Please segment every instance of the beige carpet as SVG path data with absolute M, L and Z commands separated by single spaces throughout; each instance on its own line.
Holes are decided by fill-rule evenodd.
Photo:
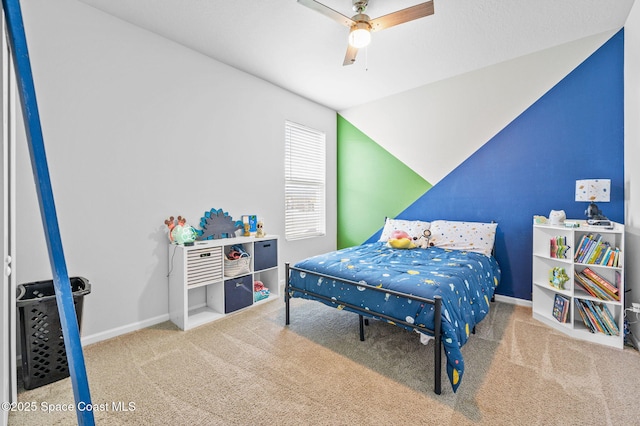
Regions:
M 640 353 L 632 349 L 617 350 L 572 339 L 531 319 L 531 309 L 496 302 L 490 314 L 477 328 L 477 334 L 462 348 L 467 368 L 458 392 L 454 394 L 444 374 L 442 396 L 434 395 L 432 345 L 423 346 L 415 333 L 375 321 L 366 329 L 367 341 L 359 342 L 357 315 L 298 299 L 292 301 L 291 326 L 284 327 L 284 303 L 273 301 L 187 332 L 180 331 L 169 322 L 84 348 L 92 401 L 109 409 L 95 413 L 96 425 L 300 425 L 360 425 L 429 424 L 452 425 L 478 424 L 495 425 L 617 425 L 638 424 L 640 409 L 636 395 L 640 377 Z M 19 393 L 20 402 L 36 402 L 37 412 L 10 413 L 10 425 L 75 425 L 76 413 L 58 411 L 43 413 L 43 404 L 73 404 L 74 400 L 69 378 L 40 388 Z M 114 410 L 113 403 L 119 403 L 136 408 L 125 412 Z

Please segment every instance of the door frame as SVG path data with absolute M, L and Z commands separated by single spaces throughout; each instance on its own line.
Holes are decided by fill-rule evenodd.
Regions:
M 0 196 L 2 200 L 0 212 L 0 256 L 2 263 L 0 294 L 0 363 L 2 382 L 0 389 L 0 402 L 17 402 L 16 329 L 15 241 L 16 243 L 15 223 L 15 127 L 16 120 L 15 111 L 15 76 L 6 33 L 6 23 L 2 12 L 0 27 L 1 63 L 1 81 L 2 103 L 0 107 L 2 114 L 1 124 L 2 146 L 0 153 L 0 162 L 2 169 Z M 8 423 L 9 410 L 2 410 L 0 424 L 4 426 Z

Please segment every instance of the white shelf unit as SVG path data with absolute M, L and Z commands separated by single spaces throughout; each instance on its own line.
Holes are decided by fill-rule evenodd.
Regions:
M 169 312 L 171 321 L 184 331 L 224 317 L 240 310 L 275 299 L 280 295 L 279 263 L 278 254 L 278 236 L 268 235 L 260 238 L 252 237 L 240 237 L 198 241 L 192 246 L 170 244 L 168 249 L 169 271 Z M 233 245 L 240 245 L 250 256 L 248 271 L 229 276 L 229 269 L 225 271 L 225 257 Z M 253 284 L 255 280 L 260 280 L 271 293 L 268 298 L 254 302 Z
M 543 224 L 533 224 L 532 292 L 532 309 L 534 318 L 573 337 L 588 341 L 622 349 L 624 341 L 624 225 L 612 222 L 612 230 L 604 227 L 587 225 L 586 221 L 574 220 L 566 220 L 580 224 L 576 228 Z M 602 240 L 621 250 L 620 262 L 617 267 L 574 262 L 576 250 L 584 234 L 590 234 L 601 234 Z M 592 334 L 584 323 L 576 307 L 576 299 L 588 300 L 605 304 L 613 316 L 620 332 L 617 336 L 597 332 Z M 575 274 L 588 268 L 612 283 L 618 282 L 618 292 L 621 301 L 603 300 L 590 295 L 574 283 Z M 561 323 L 552 314 L 556 294 L 561 294 L 570 300 L 570 308 L 567 323 Z M 569 279 L 562 290 L 553 287 L 549 281 L 549 273 L 555 266 L 564 268 Z M 566 259 L 552 257 L 550 248 L 551 240 L 560 236 L 565 237 L 567 247 Z

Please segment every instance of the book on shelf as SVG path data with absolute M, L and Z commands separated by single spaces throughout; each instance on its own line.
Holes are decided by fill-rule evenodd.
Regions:
M 587 241 L 587 235 L 589 234 L 583 234 L 579 242 L 576 247 L 574 254 L 574 260 L 575 262 L 584 251 L 584 248 Z
M 594 245 L 601 239 L 601 234 L 595 234 L 589 233 L 583 235 L 578 246 L 578 248 L 575 253 L 574 260 L 576 262 L 581 262 L 588 254 L 592 250 Z
M 576 247 L 574 254 L 574 261 L 577 262 L 584 252 L 585 247 L 587 243 L 587 235 L 589 234 L 585 234 L 581 237 L 580 241 Z
M 606 333 L 603 325 L 595 311 L 592 304 L 587 300 L 581 300 L 581 303 L 585 306 L 585 310 L 588 316 L 594 324 L 596 330 L 601 333 Z
M 562 323 L 566 323 L 568 319 L 570 300 L 566 297 L 556 293 L 555 296 L 554 305 L 552 313 L 554 318 L 555 318 Z
M 592 333 L 596 332 L 595 328 L 592 323 L 588 316 L 587 316 L 583 305 L 581 304 L 579 299 L 574 299 L 576 305 L 576 309 L 578 312 L 588 330 Z
M 614 259 L 613 260 L 613 264 L 608 266 L 621 267 L 622 267 L 623 262 L 622 261 L 622 252 L 618 249 L 620 248 L 616 248 L 615 251 Z
M 588 294 L 599 299 L 615 301 L 620 301 L 620 295 L 617 287 L 601 276 L 594 272 L 590 268 L 586 268 L 582 271 L 575 271 L 574 276 L 574 280 L 580 288 L 584 289 Z
M 599 332 L 607 335 L 618 336 L 619 334 L 619 328 L 613 316 L 605 303 L 600 303 L 589 300 L 576 298 L 575 300 L 576 308 L 585 325 L 590 332 L 594 333 Z
M 612 248 L 609 246 L 607 246 L 606 250 L 604 250 L 601 254 L 601 255 L 598 259 L 597 258 L 595 263 L 601 265 L 612 266 L 608 264 L 609 260 L 613 260 L 612 256 L 614 256 Z
M 595 236 L 591 236 L 586 247 L 584 252 L 579 260 L 580 263 L 585 263 L 587 258 L 588 259 L 589 259 L 596 248 L 600 243 L 602 238 L 601 234 L 596 234 Z
M 609 243 L 607 242 L 602 242 L 597 245 L 595 249 L 591 255 L 587 260 L 585 263 L 598 264 L 600 264 L 601 261 L 608 248 L 610 248 Z
M 609 298 L 603 291 L 599 291 L 599 288 L 594 284 L 585 276 L 579 272 L 576 271 L 574 275 L 574 281 L 578 287 L 582 289 L 591 296 L 597 298 Z
M 591 301 L 585 301 L 590 304 L 593 310 L 596 314 L 598 319 L 602 325 L 604 329 L 605 334 L 612 335 L 618 335 L 618 327 L 609 310 L 605 304 L 595 302 Z
M 620 264 L 620 250 L 616 247 L 612 247 L 610 243 L 606 241 L 602 241 L 602 235 L 589 233 L 582 236 L 575 252 L 574 260 L 576 263 L 595 264 L 607 266 L 618 267 Z
M 591 302 L 594 306 L 595 310 L 599 313 L 599 317 L 607 330 L 607 334 L 616 336 L 619 335 L 619 330 L 617 325 L 610 311 L 605 304 L 593 302 Z
M 614 335 L 619 335 L 620 331 L 617 323 L 614 317 L 611 312 L 606 305 L 607 304 L 602 304 L 602 308 L 605 315 L 611 325 L 613 330 L 614 330 Z
M 618 288 L 611 283 L 607 280 L 590 269 L 591 268 L 586 267 L 582 272 L 586 275 L 592 280 L 598 283 L 599 286 L 609 293 L 614 294 L 618 294 Z

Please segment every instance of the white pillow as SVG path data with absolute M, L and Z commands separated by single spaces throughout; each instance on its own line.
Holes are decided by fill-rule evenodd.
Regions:
M 466 222 L 454 221 L 436 220 L 431 223 L 431 234 L 430 243 L 434 246 L 444 248 L 477 252 L 490 256 L 494 245 L 497 223 Z
M 428 230 L 430 227 L 430 222 L 428 222 L 417 220 L 407 220 L 386 218 L 385 224 L 381 235 L 379 241 L 383 242 L 387 242 L 391 236 L 392 233 L 397 230 L 403 231 L 413 238 L 416 238 L 422 235 L 424 230 Z

